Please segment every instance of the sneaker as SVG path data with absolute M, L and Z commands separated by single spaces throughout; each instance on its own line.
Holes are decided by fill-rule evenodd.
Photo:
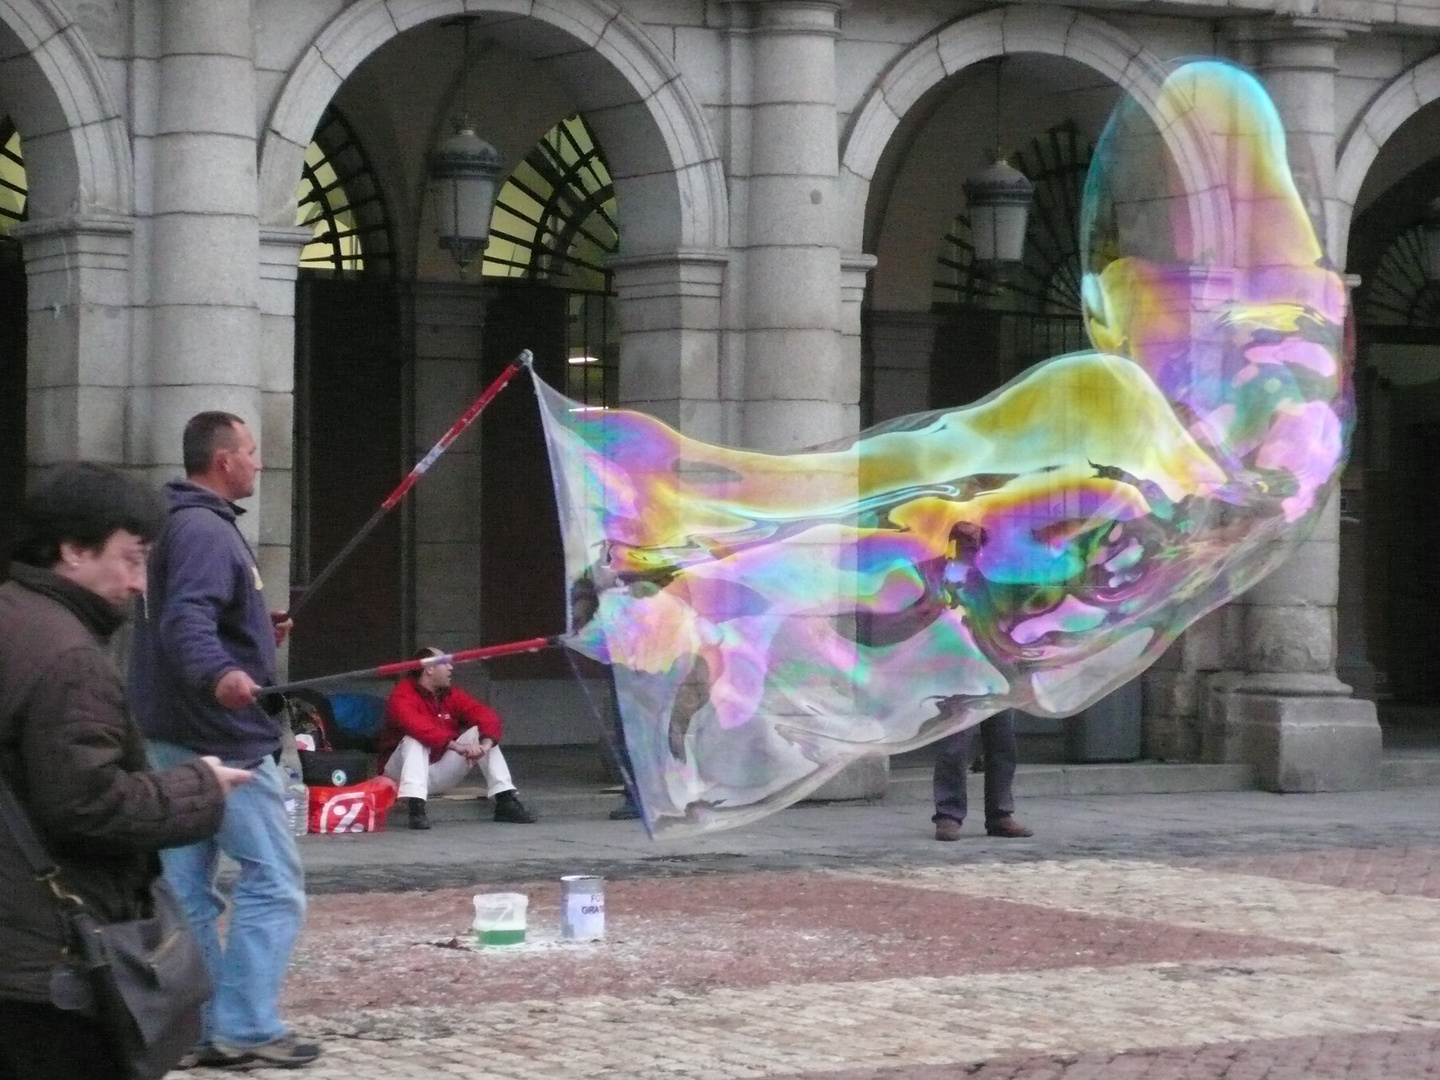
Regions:
M 217 1042 L 212 1049 L 215 1054 L 224 1056 L 228 1063 L 219 1067 L 268 1068 L 297 1068 L 311 1064 L 321 1056 L 322 1050 L 318 1044 L 300 1041 L 294 1034 L 287 1034 L 269 1042 L 250 1047 L 231 1047 Z
M 203 1044 L 186 1053 L 173 1067 L 178 1070 L 187 1070 L 199 1067 L 219 1064 L 229 1059 L 222 1059 L 209 1044 Z
M 956 841 L 960 839 L 962 823 L 952 818 L 943 817 L 935 822 L 935 840 L 940 841 Z
M 524 824 L 537 822 L 535 816 L 529 811 L 525 807 L 514 790 L 498 793 L 495 798 L 494 821 L 501 822 Z
M 1021 838 L 1033 836 L 1033 831 L 1015 820 L 1012 815 L 1008 814 L 986 822 L 986 831 L 989 836 L 1007 838 Z
M 431 826 L 428 820 L 426 800 L 412 797 L 408 799 L 408 827 L 413 830 L 429 830 Z
M 208 1068 L 231 1068 L 240 1069 L 247 1068 L 255 1063 L 256 1059 L 248 1051 L 238 1050 L 231 1052 L 222 1051 L 209 1044 L 203 1044 L 183 1056 L 174 1067 L 179 1070 L 186 1070 L 203 1067 Z
M 608 819 L 616 821 L 635 820 L 640 818 L 640 809 L 628 800 L 624 803 L 608 812 Z
M 244 1070 L 256 1065 L 257 1059 L 245 1049 L 223 1051 L 212 1045 L 206 1045 L 188 1053 L 177 1065 L 177 1069 L 207 1068 Z

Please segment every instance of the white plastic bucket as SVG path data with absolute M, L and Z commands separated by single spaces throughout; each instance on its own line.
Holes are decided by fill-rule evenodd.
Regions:
M 479 944 L 487 947 L 513 945 L 523 943 L 525 938 L 528 898 L 525 894 L 513 893 L 477 894 L 473 898 L 475 909 L 475 920 L 473 926 Z

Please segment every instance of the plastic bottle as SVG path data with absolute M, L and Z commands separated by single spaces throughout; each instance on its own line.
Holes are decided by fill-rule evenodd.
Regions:
M 286 812 L 289 819 L 292 833 L 297 836 L 305 835 L 308 830 L 309 804 L 309 790 L 298 773 L 291 769 L 287 769 L 284 790 L 284 797 Z

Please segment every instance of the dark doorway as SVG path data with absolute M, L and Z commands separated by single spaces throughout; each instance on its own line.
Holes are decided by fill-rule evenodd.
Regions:
M 399 305 L 394 285 L 384 280 L 318 277 L 303 273 L 297 286 L 293 582 L 297 588 L 312 580 L 376 510 L 412 462 L 402 462 L 402 390 Z M 390 514 L 313 598 L 297 620 L 291 644 L 290 671 L 297 678 L 362 668 L 399 657 L 403 642 L 400 514 Z
M 523 384 L 497 396 L 487 410 L 481 430 L 481 613 L 486 643 L 499 643 L 558 633 L 565 629 L 565 609 L 563 552 L 549 466 L 534 393 Z M 536 373 L 551 386 L 565 390 L 567 370 L 567 327 L 569 292 L 540 283 L 489 281 L 494 296 L 487 309 L 482 352 L 483 380 L 488 383 L 523 349 L 532 350 Z M 565 677 L 568 672 L 562 657 L 553 652 L 517 656 L 488 665 L 492 678 Z
M 25 273 L 20 244 L 0 237 L 0 581 L 7 576 L 14 521 L 25 492 L 26 468 L 26 398 L 27 298 Z

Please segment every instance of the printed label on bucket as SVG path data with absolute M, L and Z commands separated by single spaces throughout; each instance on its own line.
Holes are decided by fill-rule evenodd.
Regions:
M 564 939 L 582 941 L 604 939 L 604 893 L 598 892 L 567 892 L 563 898 L 561 931 Z

